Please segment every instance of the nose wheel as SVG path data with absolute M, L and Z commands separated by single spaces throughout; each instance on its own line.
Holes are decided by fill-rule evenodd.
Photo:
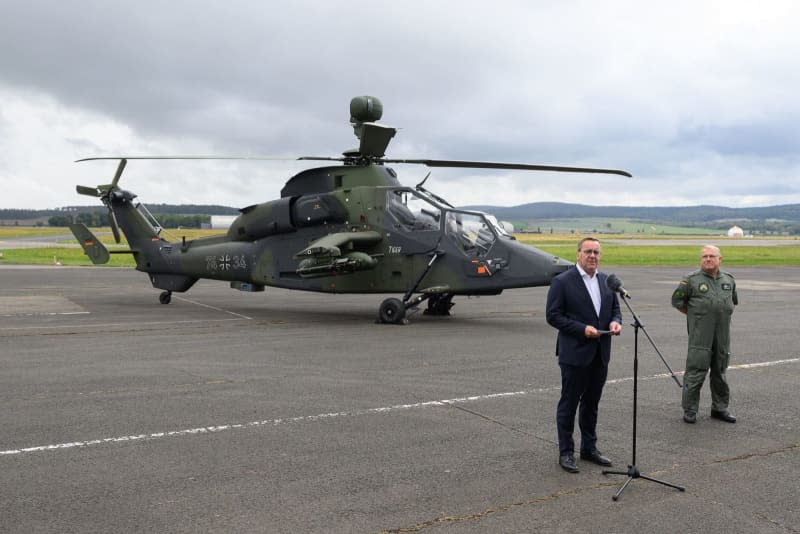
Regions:
M 382 302 L 379 308 L 379 322 L 386 324 L 405 324 L 406 304 L 398 298 L 388 298 Z
M 159 296 L 159 302 L 162 304 L 169 304 L 171 301 L 171 291 L 163 291 Z

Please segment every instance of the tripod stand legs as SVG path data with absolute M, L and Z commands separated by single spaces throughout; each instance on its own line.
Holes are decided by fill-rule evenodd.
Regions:
M 635 465 L 628 465 L 628 470 L 626 471 L 603 470 L 602 473 L 607 474 L 626 475 L 628 478 L 619 489 L 612 497 L 613 501 L 617 501 L 622 493 L 630 483 L 635 479 L 640 478 L 654 482 L 683 491 L 685 491 L 685 487 L 677 485 L 657 479 L 641 474 L 637 466 Z
M 623 300 L 634 319 L 634 348 L 633 371 L 633 393 L 632 448 L 632 463 L 628 465 L 628 470 L 625 472 L 621 471 L 603 470 L 603 474 L 613 474 L 626 475 L 628 478 L 619 489 L 612 497 L 613 501 L 617 501 L 622 493 L 633 479 L 641 478 L 683 491 L 685 491 L 684 487 L 642 475 L 636 465 L 637 410 L 638 388 L 638 336 L 640 328 L 646 333 L 643 325 L 629 304 L 626 295 L 621 294 Z M 680 384 L 673 372 L 672 375 L 680 387 Z M 656 350 L 655 344 L 650 340 Z

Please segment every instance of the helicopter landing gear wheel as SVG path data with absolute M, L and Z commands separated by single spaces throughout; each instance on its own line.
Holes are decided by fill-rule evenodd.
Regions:
M 394 298 L 388 298 L 382 302 L 379 308 L 379 322 L 386 324 L 404 324 L 405 313 L 406 311 L 405 304 L 400 299 Z
M 171 301 L 171 291 L 163 291 L 159 296 L 159 302 L 162 304 L 169 304 Z

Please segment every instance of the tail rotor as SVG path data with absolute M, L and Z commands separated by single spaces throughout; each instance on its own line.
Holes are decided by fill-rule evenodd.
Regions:
M 127 163 L 127 159 L 122 158 L 119 163 L 115 175 L 110 184 L 100 185 L 93 187 L 79 185 L 75 187 L 78 194 L 100 198 L 108 210 L 109 223 L 116 243 L 120 243 L 121 238 L 115 214 L 111 205 L 111 196 L 117 191 L 119 191 L 118 183 Z

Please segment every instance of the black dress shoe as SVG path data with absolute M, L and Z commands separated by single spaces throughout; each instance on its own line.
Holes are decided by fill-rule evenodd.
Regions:
M 696 422 L 696 413 L 692 411 L 685 411 L 683 417 L 684 422 L 691 424 L 697 423 Z
M 736 423 L 737 419 L 736 417 L 726 410 L 722 411 L 718 411 L 712 410 L 710 414 L 712 418 L 718 419 L 730 423 Z
M 599 451 L 596 450 L 591 452 L 580 452 L 580 458 L 602 466 L 612 466 L 612 462 L 606 457 L 602 455 Z
M 559 465 L 566 471 L 571 473 L 575 473 L 579 472 L 579 469 L 575 463 L 574 457 L 571 455 L 567 455 L 563 456 L 560 456 L 559 461 Z

